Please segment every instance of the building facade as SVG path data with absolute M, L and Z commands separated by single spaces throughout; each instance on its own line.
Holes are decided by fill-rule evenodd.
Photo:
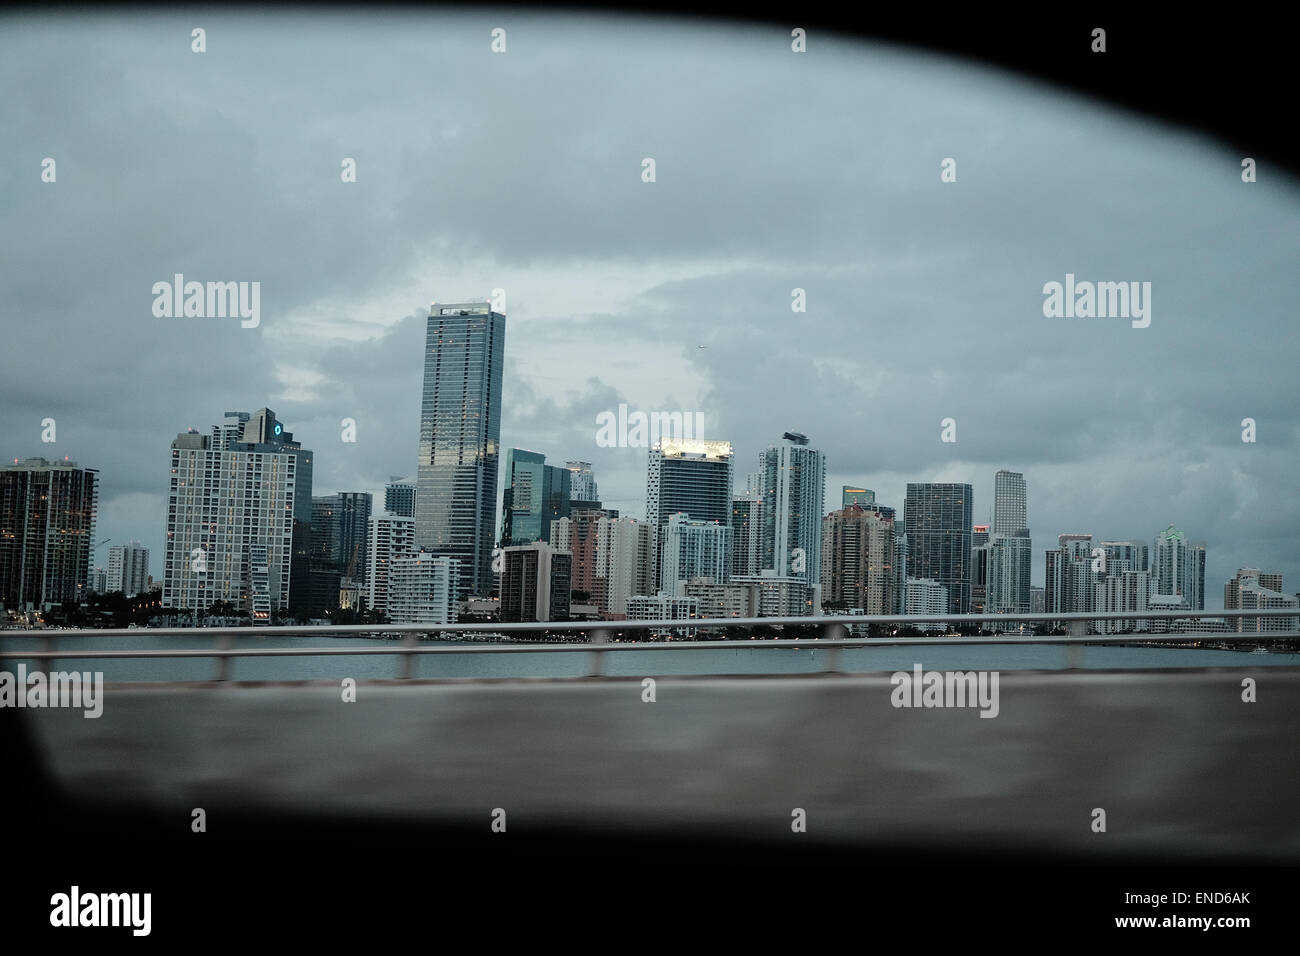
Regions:
M 668 521 L 673 514 L 686 512 L 692 519 L 730 524 L 732 507 L 733 453 L 731 442 L 716 440 L 663 438 L 649 450 L 647 476 L 647 522 L 654 531 L 654 548 L 648 577 L 656 586 L 661 579 L 662 555 Z
M 411 552 L 394 556 L 388 568 L 387 597 L 387 615 L 393 624 L 450 624 L 456 621 L 454 596 L 458 569 L 455 559 L 426 552 Z
M 732 556 L 732 529 L 729 523 L 695 520 L 682 512 L 670 516 L 665 528 L 665 542 L 662 554 L 663 560 L 660 589 L 666 593 L 679 594 L 687 581 L 693 578 L 706 577 L 725 584 L 730 577 Z
M 493 581 L 491 566 L 495 529 L 505 331 L 505 315 L 493 312 L 488 303 L 433 304 L 427 321 L 415 506 L 416 548 L 459 559 L 461 571 L 457 599 L 489 594 Z
M 894 561 L 894 518 L 853 503 L 823 519 L 821 591 L 823 607 L 862 608 L 864 613 L 874 615 L 895 613 L 897 603 Z
M 90 587 L 98 504 L 99 483 L 97 469 L 81 468 L 74 461 L 51 462 L 43 458 L 31 458 L 0 467 L 0 602 L 5 609 L 15 611 L 46 610 L 63 602 L 77 600 Z
M 803 580 L 811 597 L 810 613 L 818 613 L 820 609 L 822 525 L 827 461 L 823 452 L 809 446 L 807 437 L 799 433 L 787 432 L 780 444 L 768 447 L 760 456 L 761 491 L 763 503 L 764 540 L 763 568 L 774 570 L 777 576 L 798 577 Z
M 1188 543 L 1186 534 L 1170 525 L 1155 537 L 1150 554 L 1152 586 L 1155 593 L 1182 597 L 1189 609 L 1204 610 L 1205 545 Z
M 138 540 L 130 540 L 126 544 L 112 546 L 109 550 L 108 566 L 105 584 L 109 593 L 120 591 L 128 598 L 146 592 L 149 575 L 149 551 Z
M 369 535 L 369 555 L 367 563 L 366 606 L 372 612 L 389 615 L 389 586 L 391 569 L 395 559 L 415 552 L 415 523 L 414 518 L 394 514 L 384 513 L 371 517 Z
M 557 551 L 546 542 L 538 541 L 527 545 L 504 547 L 500 589 L 500 610 L 502 622 L 542 622 L 567 620 L 571 601 L 572 555 L 567 552 Z
M 571 514 L 571 473 L 570 469 L 547 465 L 544 454 L 520 449 L 508 449 L 505 462 L 505 486 L 502 500 L 501 547 L 525 545 L 537 541 L 549 541 L 552 522 Z
M 970 484 L 952 483 L 908 483 L 904 511 L 907 539 L 907 574 L 915 578 L 934 581 L 945 588 L 950 613 L 969 613 L 971 604 L 972 568 L 972 527 L 973 493 Z
M 268 408 L 253 414 L 230 412 L 209 436 L 193 430 L 178 435 L 171 445 L 162 606 L 184 610 L 206 610 L 217 601 L 226 602 L 251 615 L 254 624 L 269 624 L 274 611 L 305 608 L 309 599 L 310 499 L 310 453 L 300 447 Z M 294 583 L 301 589 L 297 599 L 291 597 Z M 307 495 L 305 508 L 299 499 L 299 493 Z M 292 572 L 296 558 L 300 572 Z

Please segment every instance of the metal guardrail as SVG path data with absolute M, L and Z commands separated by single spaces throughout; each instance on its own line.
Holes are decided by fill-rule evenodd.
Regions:
M 588 676 L 601 676 L 606 652 L 720 649 L 742 643 L 736 639 L 701 641 L 625 642 L 611 640 L 611 634 L 629 631 L 688 631 L 724 627 L 813 626 L 822 628 L 821 637 L 788 639 L 749 638 L 745 645 L 766 648 L 814 647 L 829 650 L 826 673 L 841 673 L 840 653 L 843 648 L 899 646 L 1038 644 L 1145 644 L 1210 640 L 1218 642 L 1252 642 L 1300 637 L 1297 631 L 1279 631 L 1088 634 L 1087 624 L 1094 621 L 1181 620 L 1197 618 L 1300 618 L 1296 609 L 1254 609 L 1223 611 L 1129 611 L 1094 613 L 895 615 L 846 615 L 771 618 L 693 618 L 665 621 L 603 621 L 526 623 L 266 626 L 0 630 L 0 638 L 40 639 L 42 647 L 29 651 L 0 651 L 0 659 L 39 660 L 121 658 L 210 658 L 216 660 L 216 681 L 228 681 L 230 658 L 259 657 L 401 655 L 400 679 L 413 677 L 415 655 L 563 652 L 593 654 Z M 1069 635 L 945 635 L 929 637 L 844 637 L 849 627 L 876 624 L 909 625 L 940 622 L 990 625 L 1060 622 L 1070 627 Z M 55 644 L 60 637 L 193 636 L 201 634 L 215 638 L 218 646 L 210 649 L 142 650 L 57 650 Z M 234 637 L 309 636 L 339 637 L 383 634 L 405 634 L 398 647 L 312 647 L 234 648 Z M 419 635 L 535 633 L 539 631 L 589 633 L 589 642 L 541 643 L 421 647 L 417 642 Z M 1067 651 L 1067 669 L 1080 666 L 1076 648 Z

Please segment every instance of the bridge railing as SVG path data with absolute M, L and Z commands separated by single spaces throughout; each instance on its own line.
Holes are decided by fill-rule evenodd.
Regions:
M 1218 643 L 1251 643 L 1300 637 L 1300 611 L 1284 609 L 1140 611 L 1018 614 L 840 615 L 744 618 L 694 618 L 653 621 L 570 621 L 562 622 L 200 627 L 157 627 L 114 629 L 41 628 L 0 630 L 0 639 L 33 639 L 40 642 L 37 648 L 0 651 L 0 660 L 22 660 L 172 658 L 209 658 L 215 661 L 215 681 L 229 680 L 231 658 L 399 655 L 399 678 L 411 679 L 417 656 L 447 654 L 498 654 L 551 652 L 591 654 L 588 676 L 603 675 L 605 655 L 616 652 L 719 650 L 740 644 L 761 648 L 814 648 L 828 651 L 825 673 L 841 673 L 841 649 L 898 646 L 1043 644 L 1067 646 L 1067 668 L 1082 666 L 1078 646 L 1174 643 L 1209 640 Z M 906 627 L 938 623 L 979 625 L 984 629 L 1040 623 L 1063 624 L 1069 634 L 1007 633 L 1003 631 L 965 635 L 846 637 L 850 630 L 875 624 Z M 212 637 L 215 646 L 201 649 L 59 649 L 59 638 L 195 636 Z M 1135 631 L 1120 633 L 1088 633 L 1089 623 L 1113 621 L 1125 627 L 1140 622 L 1171 622 L 1204 619 L 1249 619 L 1248 626 L 1263 628 L 1265 619 L 1280 619 L 1278 628 L 1240 631 Z M 399 646 L 234 647 L 234 638 L 387 636 L 401 635 Z M 683 640 L 701 630 L 771 627 L 818 628 L 817 637 Z M 575 638 L 553 642 L 533 640 L 511 643 L 420 646 L 419 639 L 471 635 L 509 639 L 511 635 L 535 636 L 539 633 Z M 646 632 L 665 641 L 636 640 Z

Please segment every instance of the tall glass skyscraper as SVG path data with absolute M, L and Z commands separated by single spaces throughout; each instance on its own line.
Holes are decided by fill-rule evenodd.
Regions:
M 469 595 L 488 595 L 492 585 L 491 562 L 498 469 L 505 328 L 505 316 L 491 311 L 489 303 L 433 304 L 427 322 L 418 465 L 415 500 L 416 548 L 461 559 L 457 600 Z
M 1032 555 L 1032 541 L 1027 525 L 1027 492 L 1023 474 L 1003 469 L 995 474 L 993 522 L 986 567 L 986 612 L 991 613 L 1030 613 L 1030 590 Z
M 909 577 L 932 580 L 947 588 L 948 613 L 970 613 L 972 570 L 972 528 L 973 494 L 971 485 L 962 483 L 908 483 L 904 511 L 907 540 L 907 573 Z
M 769 447 L 760 456 L 761 492 L 763 503 L 763 567 L 775 571 L 777 575 L 798 577 L 804 581 L 811 599 L 811 612 L 816 613 L 820 608 L 822 528 L 827 460 L 823 452 L 808 446 L 808 438 L 800 433 L 787 432 L 781 444 Z
M 544 454 L 513 448 L 507 451 L 502 504 L 501 547 L 525 545 L 538 540 L 549 542 L 552 521 L 570 516 L 571 484 L 573 473 L 569 469 L 546 464 Z
M 1014 535 L 1018 532 L 1027 529 L 1027 502 L 1026 485 L 1023 474 L 1000 469 L 995 475 L 994 500 L 994 516 L 991 530 L 992 534 L 1005 534 Z

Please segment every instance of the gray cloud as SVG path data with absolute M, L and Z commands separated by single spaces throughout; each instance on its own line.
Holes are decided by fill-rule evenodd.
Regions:
M 704 411 L 710 431 L 736 443 L 740 482 L 760 449 L 790 427 L 807 432 L 831 457 L 830 502 L 843 482 L 864 482 L 900 508 L 907 480 L 971 480 L 982 519 L 999 466 L 1026 472 L 1040 584 L 1043 551 L 1063 530 L 1148 539 L 1171 520 L 1209 546 L 1208 594 L 1243 563 L 1284 572 L 1289 589 L 1300 587 L 1300 509 L 1292 493 L 1300 451 L 1295 370 L 1300 191 L 1266 167 L 1255 185 L 1240 182 L 1239 159 L 1197 134 L 1152 125 L 1068 94 L 942 58 L 818 36 L 796 57 L 781 29 L 476 11 L 451 15 L 131 15 L 108 18 L 10 18 L 0 39 L 1 123 L 12 146 L 0 170 L 4 344 L 0 356 L 0 452 L 70 458 L 103 470 L 103 536 L 161 546 L 167 445 L 178 430 L 207 426 L 225 410 L 270 405 L 316 455 L 316 491 L 377 490 L 388 475 L 413 472 L 427 302 L 482 298 L 499 286 L 509 295 L 503 443 L 594 462 L 605 500 L 633 514 L 644 506 L 644 450 L 597 448 L 594 416 L 617 406 Z M 261 280 L 263 325 L 246 331 L 230 320 L 153 318 L 149 287 L 178 271 L 191 278 Z M 1082 279 L 1151 281 L 1153 322 L 1044 318 L 1042 286 L 1070 272 Z M 489 53 L 489 29 L 507 27 L 508 54 Z M 939 442 L 940 418 L 957 418 L 958 443 Z M 208 53 L 189 52 L 192 26 L 208 29 Z M 43 417 L 58 419 L 57 445 L 39 442 Z M 39 181 L 42 157 L 58 160 L 58 183 Z M 358 160 L 359 182 L 339 182 L 342 158 Z M 958 160 L 958 182 L 939 183 L 942 158 Z M 1259 442 L 1240 442 L 1242 418 L 1257 419 Z M 339 421 L 357 419 L 358 442 L 341 443 Z M 808 312 L 790 312 L 792 288 L 807 290 Z M 640 182 L 645 156 L 657 160 L 657 182 Z

